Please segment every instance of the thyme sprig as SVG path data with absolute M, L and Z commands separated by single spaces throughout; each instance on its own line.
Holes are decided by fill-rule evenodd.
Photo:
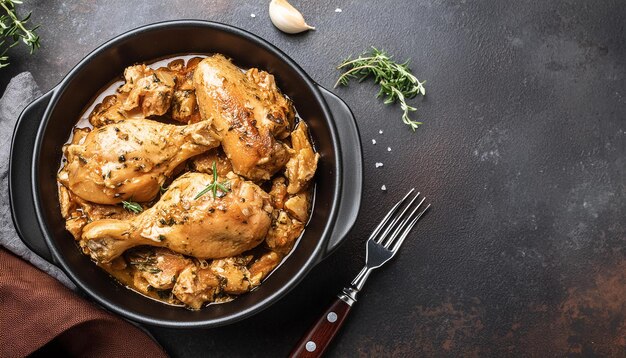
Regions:
M 22 4 L 21 0 L 0 0 L 0 6 L 4 14 L 0 16 L 0 68 L 8 66 L 9 62 L 8 50 L 21 42 L 28 46 L 31 54 L 40 47 L 40 38 L 35 32 L 39 27 L 38 25 L 29 30 L 26 26 L 30 19 L 31 12 L 24 18 L 20 20 L 16 12 L 15 4 Z
M 123 208 L 134 213 L 139 213 L 143 211 L 143 208 L 139 203 L 131 201 L 122 201 Z
M 218 195 L 218 190 L 225 195 L 225 194 L 231 190 L 226 186 L 231 184 L 228 181 L 221 183 L 218 182 L 218 177 L 216 165 L 216 161 L 213 161 L 212 166 L 213 182 L 207 186 L 194 197 L 194 200 L 196 200 L 202 196 L 210 191 L 213 195 L 213 198 L 222 197 Z
M 334 87 L 341 85 L 348 86 L 350 79 L 356 79 L 361 82 L 373 75 L 375 83 L 379 84 L 380 88 L 377 97 L 385 96 L 384 103 L 389 104 L 399 102 L 400 106 L 403 111 L 402 119 L 414 132 L 423 122 L 414 121 L 409 117 L 409 113 L 416 111 L 416 107 L 410 106 L 406 100 L 414 98 L 418 95 L 425 96 L 425 90 L 424 85 L 426 81 L 420 82 L 412 73 L 408 66 L 409 62 L 399 63 L 393 61 L 392 56 L 388 55 L 385 51 L 372 47 L 371 53 L 365 53 L 354 59 L 347 59 L 336 68 L 341 69 L 348 69 L 339 78 Z

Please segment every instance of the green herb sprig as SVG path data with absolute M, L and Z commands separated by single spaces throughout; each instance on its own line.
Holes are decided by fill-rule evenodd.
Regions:
M 402 63 L 398 63 L 392 60 L 392 56 L 389 55 L 384 51 L 372 47 L 371 53 L 365 53 L 354 59 L 347 59 L 336 68 L 341 69 L 348 69 L 339 78 L 334 87 L 341 85 L 348 86 L 350 79 L 357 79 L 360 83 L 372 75 L 376 84 L 380 84 L 380 89 L 376 97 L 385 96 L 384 103 L 389 104 L 399 102 L 400 106 L 403 111 L 402 119 L 414 132 L 423 122 L 414 121 L 409 117 L 409 113 L 416 111 L 416 108 L 407 104 L 407 99 L 415 98 L 418 95 L 425 96 L 425 81 L 421 82 L 412 74 L 408 65 L 409 61 Z
M 196 200 L 208 192 L 212 192 L 214 200 L 218 195 L 218 190 L 225 194 L 231 190 L 226 186 L 231 184 L 228 181 L 221 183 L 218 182 L 218 177 L 216 165 L 216 161 L 213 161 L 212 166 L 213 182 L 197 194 L 193 199 Z
M 155 257 L 151 256 L 147 257 L 138 257 L 134 259 L 130 259 L 129 262 L 132 266 L 136 267 L 138 270 L 151 273 L 152 274 L 157 274 L 163 271 L 160 268 L 156 267 L 157 262 Z
M 28 46 L 31 54 L 40 47 L 40 38 L 35 32 L 39 27 L 38 25 L 29 30 L 26 26 L 31 17 L 31 13 L 21 20 L 17 16 L 15 4 L 22 4 L 22 1 L 16 0 L 0 0 L 0 7 L 4 14 L 0 16 L 0 68 L 5 67 L 9 65 L 9 57 L 7 54 L 8 50 L 21 42 Z
M 139 203 L 131 201 L 122 201 L 123 208 L 134 213 L 139 213 L 143 211 L 143 209 L 141 205 Z

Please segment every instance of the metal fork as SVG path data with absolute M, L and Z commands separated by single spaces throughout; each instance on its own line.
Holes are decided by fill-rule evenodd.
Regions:
M 415 190 L 411 189 L 386 215 L 370 236 L 366 243 L 366 263 L 364 267 L 352 282 L 350 286 L 343 289 L 334 302 L 311 328 L 290 354 L 290 357 L 320 357 L 324 352 L 342 325 L 356 299 L 357 294 L 361 291 L 367 279 L 373 270 L 380 267 L 394 257 L 411 230 L 417 222 L 429 208 L 430 204 L 426 205 L 424 209 L 420 210 L 425 198 L 415 204 L 421 193 L 413 194 Z

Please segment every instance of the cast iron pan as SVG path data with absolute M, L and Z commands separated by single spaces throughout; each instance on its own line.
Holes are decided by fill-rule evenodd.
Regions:
M 297 284 L 307 272 L 337 247 L 354 224 L 359 209 L 362 189 L 362 154 L 358 130 L 352 113 L 343 101 L 318 85 L 291 59 L 275 47 L 255 35 L 227 25 L 203 21 L 185 20 L 158 23 L 136 29 L 119 36 L 96 49 L 78 64 L 56 87 L 28 106 L 20 116 L 13 135 L 9 176 L 10 199 L 14 223 L 21 238 L 32 250 L 64 270 L 77 285 L 97 302 L 110 310 L 135 321 L 152 325 L 181 328 L 218 326 L 238 321 L 258 312 L 275 302 Z M 241 67 L 257 67 L 274 74 L 281 89 L 292 98 L 300 115 L 307 120 L 317 149 L 321 156 L 316 177 L 315 201 L 311 219 L 302 237 L 290 256 L 255 290 L 228 303 L 209 306 L 197 311 L 171 306 L 152 300 L 123 287 L 81 253 L 70 234 L 66 231 L 60 212 L 55 179 L 62 153 L 61 149 L 85 106 L 100 89 L 119 76 L 127 66 L 179 54 L 223 53 Z

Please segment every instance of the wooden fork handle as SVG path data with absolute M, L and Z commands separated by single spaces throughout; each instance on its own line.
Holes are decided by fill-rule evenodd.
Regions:
M 323 314 L 296 346 L 289 356 L 293 358 L 298 357 L 321 357 L 343 324 L 351 308 L 351 306 L 342 300 L 337 298 Z

